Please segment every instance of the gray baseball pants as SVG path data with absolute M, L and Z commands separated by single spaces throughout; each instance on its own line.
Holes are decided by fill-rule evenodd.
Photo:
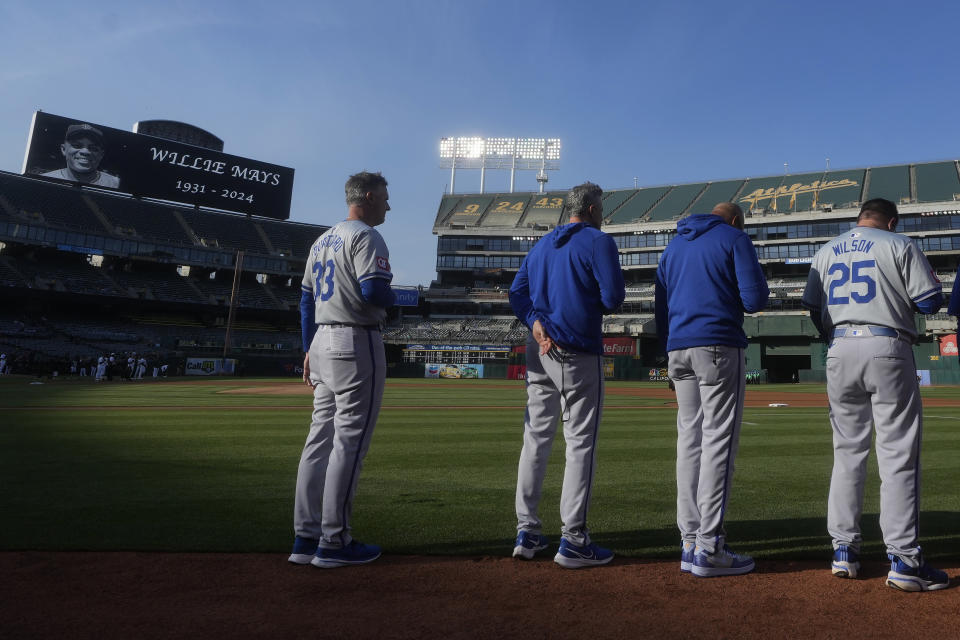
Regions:
M 596 460 L 596 443 L 604 393 L 603 364 L 601 355 L 559 350 L 560 361 L 539 354 L 539 346 L 531 335 L 527 341 L 527 406 L 524 425 L 523 444 L 518 467 L 518 478 L 515 504 L 519 530 L 540 534 L 543 526 L 537 512 L 547 465 L 559 419 L 563 421 L 563 432 L 566 443 L 566 456 L 560 506 L 562 537 L 578 547 L 590 544 L 587 519 Z
M 693 542 L 709 555 L 724 547 L 726 535 L 724 521 L 734 470 L 734 462 L 738 449 L 745 390 L 745 355 L 743 349 L 726 346 L 703 346 L 670 351 L 668 362 L 668 375 L 673 380 L 678 404 L 677 423 L 677 521 L 683 542 Z
M 309 351 L 311 379 L 315 384 L 312 420 L 299 465 L 295 494 L 294 525 L 296 535 L 319 540 L 322 548 L 340 548 L 351 543 L 350 522 L 353 500 L 363 461 L 368 450 L 381 405 L 386 369 L 384 349 L 381 334 L 376 328 L 320 325 Z
M 865 331 L 863 336 L 834 338 L 828 350 L 826 364 L 831 425 L 833 429 L 834 459 L 828 502 L 828 530 L 833 540 L 833 546 L 846 545 L 859 552 L 861 542 L 860 519 L 862 512 L 867 462 L 870 450 L 872 433 L 876 429 L 876 448 L 880 478 L 880 525 L 888 553 L 898 555 L 908 564 L 915 566 L 919 563 L 918 520 L 920 484 L 920 449 L 922 433 L 922 407 L 913 353 L 909 343 L 896 337 L 874 336 Z

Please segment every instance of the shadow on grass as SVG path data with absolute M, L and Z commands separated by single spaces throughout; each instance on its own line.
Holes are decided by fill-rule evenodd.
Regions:
M 726 524 L 729 543 L 736 551 L 771 560 L 822 561 L 831 555 L 831 541 L 824 518 L 734 521 Z M 674 527 L 665 528 L 611 531 L 590 531 L 596 542 L 615 551 L 618 555 L 647 559 L 675 559 L 679 554 L 679 533 Z M 925 556 L 934 563 L 960 560 L 960 514 L 954 512 L 932 511 L 921 513 L 921 541 Z M 468 540 L 391 548 L 390 552 L 447 555 L 483 555 L 502 556 L 511 555 L 514 539 L 511 531 L 511 535 L 496 539 Z M 861 556 L 865 563 L 878 562 L 877 568 L 887 560 L 879 524 L 879 514 L 872 513 L 863 515 L 861 522 L 863 541 Z M 559 532 L 545 532 L 555 546 L 559 541 Z

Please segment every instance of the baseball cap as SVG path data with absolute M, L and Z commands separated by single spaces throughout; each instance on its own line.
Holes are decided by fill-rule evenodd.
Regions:
M 89 124 L 84 123 L 82 124 L 72 124 L 67 127 L 65 137 L 68 140 L 72 138 L 84 136 L 97 139 L 102 145 L 103 141 L 103 135 L 101 131 Z

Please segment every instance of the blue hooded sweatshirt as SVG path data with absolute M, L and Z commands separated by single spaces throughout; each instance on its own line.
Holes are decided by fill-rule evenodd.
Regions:
M 748 346 L 743 327 L 743 314 L 761 311 L 767 304 L 769 290 L 752 242 L 746 234 L 730 225 L 720 216 L 712 214 L 695 214 L 678 222 L 677 235 L 664 250 L 658 266 L 655 288 L 657 330 L 662 344 L 669 351 L 701 346 L 719 345 L 742 348 Z
M 955 279 L 947 311 L 949 314 L 960 317 L 960 267 L 958 267 L 957 275 Z
M 613 311 L 622 304 L 625 296 L 625 287 L 616 245 L 610 236 L 583 222 L 561 225 L 546 235 L 530 250 L 512 284 L 509 294 L 513 311 L 530 329 L 538 318 L 549 336 L 563 348 L 588 353 L 602 354 L 602 315 Z

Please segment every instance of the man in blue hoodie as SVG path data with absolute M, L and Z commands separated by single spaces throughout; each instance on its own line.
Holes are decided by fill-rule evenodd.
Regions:
M 660 339 L 668 354 L 668 374 L 674 385 L 678 403 L 677 486 L 678 526 L 682 537 L 681 570 L 702 577 L 745 574 L 755 568 L 751 557 L 737 554 L 727 547 L 724 523 L 740 432 L 745 390 L 745 349 L 748 343 L 743 329 L 743 314 L 761 311 L 767 303 L 769 290 L 755 250 L 748 236 L 743 231 L 743 212 L 735 203 L 718 203 L 710 214 L 694 214 L 678 222 L 677 234 L 660 258 L 655 284 L 656 322 Z
M 580 568 L 606 564 L 614 557 L 611 551 L 592 543 L 586 523 L 596 459 L 596 442 L 604 391 L 602 347 L 602 314 L 613 312 L 625 299 L 625 287 L 616 245 L 611 237 L 599 230 L 603 215 L 601 187 L 588 182 L 571 189 L 566 202 L 571 220 L 543 237 L 528 253 L 510 289 L 510 301 L 515 313 L 531 330 L 526 346 L 528 399 L 516 495 L 518 530 L 513 556 L 529 560 L 549 546 L 537 511 L 548 460 L 559 419 L 563 421 L 566 446 L 566 461 L 561 498 L 562 539 L 554 561 L 564 568 Z

